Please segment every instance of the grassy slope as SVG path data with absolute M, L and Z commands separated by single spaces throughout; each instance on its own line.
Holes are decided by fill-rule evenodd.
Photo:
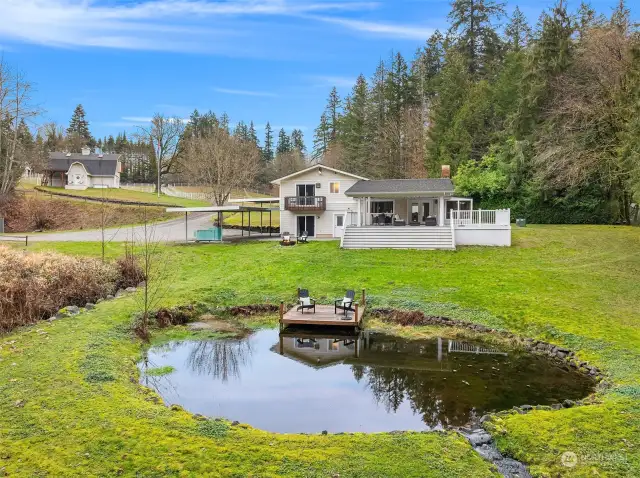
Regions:
M 105 227 L 122 227 L 143 222 L 141 207 L 133 205 L 107 204 L 104 210 L 102 204 L 95 202 L 48 195 L 39 193 L 32 196 L 17 196 L 7 207 L 4 211 L 0 207 L 0 216 L 4 212 L 6 231 L 16 233 L 33 232 L 36 227 L 31 214 L 34 209 L 42 208 L 46 210 L 49 224 L 45 232 L 56 231 L 64 231 L 101 228 L 103 211 Z M 152 222 L 170 220 L 181 216 L 177 213 L 168 213 L 164 207 L 146 207 L 147 219 Z M 38 208 L 34 205 L 38 203 Z
M 170 204 L 185 207 L 192 207 L 209 206 L 210 202 L 199 200 L 194 200 L 162 195 L 158 198 L 157 194 L 125 189 L 109 189 L 105 190 L 99 189 L 73 190 L 67 190 L 62 188 L 44 187 L 42 189 L 53 192 L 57 192 L 85 197 L 102 198 L 126 201 L 137 202 L 155 203 Z
M 328 301 L 342 295 L 345 288 L 367 287 L 373 303 L 412 308 L 463 318 L 568 345 L 582 357 L 609 372 L 617 386 L 600 396 L 601 404 L 552 412 L 538 411 L 525 415 L 514 415 L 497 422 L 499 446 L 530 464 L 535 474 L 591 476 L 594 471 L 611 476 L 640 476 L 640 283 L 640 229 L 599 226 L 545 226 L 514 230 L 514 247 L 506 249 L 463 248 L 454 253 L 442 251 L 339 251 L 335 242 L 320 242 L 284 249 L 271 242 L 225 246 L 215 245 L 168 248 L 181 267 L 176 268 L 169 302 L 202 301 L 232 304 L 292 299 L 296 286 L 309 286 L 317 298 Z M 201 462 L 184 450 L 184 436 L 194 425 L 183 415 L 146 402 L 126 378 L 135 371 L 131 361 L 138 348 L 113 329 L 125 321 L 129 306 L 124 302 L 103 304 L 98 310 L 80 318 L 54 324 L 47 339 L 37 333 L 15 334 L 5 340 L 17 340 L 17 355 L 4 345 L 0 353 L 3 362 L 17 365 L 0 369 L 0 392 L 10 396 L 0 403 L 2 429 L 12 428 L 9 438 L 31 434 L 29 423 L 37 430 L 44 416 L 61 417 L 64 424 L 74 423 L 58 440 L 47 435 L 31 438 L 29 450 L 13 443 L 10 447 L 12 471 L 35 453 L 51 466 L 85 463 L 82 449 L 91 433 L 112 445 L 106 447 L 104 462 L 124 460 L 128 471 L 158 460 L 144 455 L 173 443 L 174 454 L 170 462 L 180 462 L 189 470 Z M 391 462 L 399 475 L 410 476 L 409 470 L 426 477 L 429 466 L 443 466 L 433 473 L 442 476 L 462 476 L 472 469 L 471 476 L 481 476 L 488 468 L 458 448 L 461 444 L 449 435 L 405 435 L 414 452 L 404 455 L 401 447 L 384 445 L 395 439 L 386 435 L 347 437 L 277 437 L 253 430 L 232 431 L 229 441 L 251 437 L 246 462 L 258 461 L 256 472 L 284 473 L 275 469 L 285 450 L 303 463 L 288 474 L 302 474 L 326 453 L 315 448 L 342 443 L 358 451 L 352 462 L 333 454 L 317 474 L 333 469 L 345 476 L 388 476 Z M 114 369 L 118 381 L 104 385 L 83 382 L 82 365 L 90 356 L 105 353 L 104 363 Z M 99 254 L 99 248 L 93 244 L 55 244 L 59 251 L 82 254 Z M 210 459 L 233 463 L 239 450 L 227 441 L 215 442 L 209 446 L 224 446 L 227 453 Z M 580 460 L 576 468 L 562 468 L 559 458 L 564 451 L 574 451 Z M 152 443 L 167 425 L 166 438 L 153 448 Z M 137 450 L 126 452 L 127 459 L 118 458 L 131 444 L 135 437 Z M 265 437 L 274 446 L 263 451 L 259 437 Z M 28 400 L 23 408 L 14 408 L 13 403 L 23 397 Z M 109 253 L 116 256 L 122 248 L 111 243 Z M 57 446 L 64 458 L 49 458 Z M 299 453 L 303 440 L 308 443 L 309 453 Z M 87 344 L 93 344 L 104 352 L 95 353 Z M 417 459 L 427 453 L 438 458 Z M 7 382 L 13 377 L 22 377 L 20 382 Z

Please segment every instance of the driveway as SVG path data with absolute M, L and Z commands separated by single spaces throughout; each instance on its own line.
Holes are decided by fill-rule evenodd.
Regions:
M 176 242 L 185 241 L 185 223 L 184 218 L 180 218 L 147 226 L 147 232 L 153 235 L 153 240 L 163 242 Z M 93 242 L 102 240 L 102 231 L 98 229 L 80 231 L 48 233 L 35 233 L 29 235 L 29 242 L 36 241 L 56 241 L 79 242 L 84 241 Z M 105 230 L 105 241 L 120 242 L 138 240 L 144 237 L 144 226 L 125 226 L 117 228 L 110 228 Z M 187 237 L 193 240 L 195 230 L 208 228 L 212 226 L 212 213 L 189 213 Z M 241 230 L 224 229 L 223 238 L 233 238 L 241 236 Z

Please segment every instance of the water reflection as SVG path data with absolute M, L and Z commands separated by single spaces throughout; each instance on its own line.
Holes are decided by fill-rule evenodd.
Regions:
M 242 368 L 250 364 L 252 352 L 251 342 L 247 340 L 233 340 L 229 340 L 201 341 L 194 343 L 189 352 L 186 364 L 190 369 L 200 375 L 206 375 L 225 383 L 231 378 L 236 379 L 240 378 Z
M 522 404 L 550 404 L 567 398 L 576 399 L 588 395 L 593 382 L 570 370 L 554 366 L 539 357 L 515 351 L 499 350 L 485 344 L 473 344 L 443 338 L 411 341 L 366 331 L 356 336 L 330 331 L 289 330 L 279 333 L 273 330 L 262 330 L 243 340 L 217 340 L 175 343 L 163 349 L 150 349 L 149 360 L 155 366 L 172 365 L 177 371 L 168 377 L 172 385 L 159 384 L 157 389 L 167 403 L 179 403 L 192 412 L 235 419 L 268 430 L 282 432 L 357 431 L 387 431 L 397 429 L 433 429 L 464 425 L 476 416 Z

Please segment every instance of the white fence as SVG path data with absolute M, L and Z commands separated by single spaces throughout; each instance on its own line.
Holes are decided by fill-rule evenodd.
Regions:
M 120 186 L 121 189 L 136 190 L 134 191 L 146 192 L 150 193 L 155 192 L 155 185 L 148 183 L 121 183 Z
M 457 227 L 460 226 L 475 226 L 506 225 L 510 224 L 510 209 L 494 210 L 486 210 L 478 209 L 476 210 L 450 210 L 450 223 Z

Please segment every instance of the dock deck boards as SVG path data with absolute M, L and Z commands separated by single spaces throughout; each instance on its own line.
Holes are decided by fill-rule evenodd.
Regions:
M 358 307 L 358 318 L 357 322 L 353 312 L 348 312 L 348 320 L 344 320 L 344 315 L 340 314 L 340 310 L 335 314 L 333 305 L 323 305 L 317 304 L 315 314 L 311 311 L 305 309 L 304 313 L 297 311 L 295 306 L 284 314 L 280 322 L 284 325 L 321 325 L 326 326 L 353 327 L 360 326 L 365 310 L 364 306 Z

